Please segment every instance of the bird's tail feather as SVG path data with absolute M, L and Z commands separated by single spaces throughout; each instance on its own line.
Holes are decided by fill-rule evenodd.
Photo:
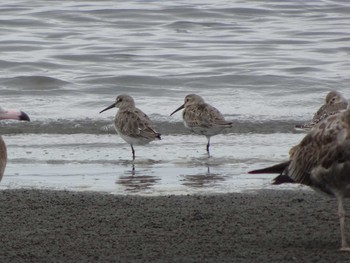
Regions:
M 247 172 L 250 174 L 254 174 L 271 173 L 279 173 L 279 175 L 275 178 L 274 179 L 272 183 L 273 185 L 277 185 L 285 183 L 295 183 L 295 181 L 288 176 L 285 172 L 286 172 L 286 168 L 289 166 L 290 162 L 291 161 L 286 161 L 288 162 L 279 163 L 279 164 L 264 168 L 251 171 Z
M 291 179 L 288 175 L 282 174 L 278 175 L 275 179 L 274 177 L 272 184 L 274 185 L 277 185 L 287 183 L 295 183 L 295 181 Z
M 290 161 L 286 161 L 288 162 L 279 163 L 279 164 L 264 168 L 250 171 L 247 173 L 251 174 L 255 174 L 272 173 L 277 173 L 282 174 L 285 169 L 287 168 L 290 163 Z

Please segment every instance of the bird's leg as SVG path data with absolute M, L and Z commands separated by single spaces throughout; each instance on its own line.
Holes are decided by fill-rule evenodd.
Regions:
M 210 145 L 210 137 L 207 137 L 208 142 L 206 148 L 208 155 L 208 157 L 210 157 L 210 153 L 209 149 Z
M 207 164 L 207 174 L 210 175 L 210 166 L 211 165 Z
M 7 161 L 7 152 L 6 145 L 0 134 L 0 182 L 2 178 L 4 173 Z
M 133 162 L 132 164 L 132 172 L 131 170 L 132 176 L 135 176 L 135 166 Z
M 133 158 L 133 162 L 135 159 L 135 151 L 132 144 L 130 144 L 131 146 Z
M 340 222 L 341 241 L 341 246 L 340 250 L 343 251 L 349 251 L 350 253 L 350 248 L 346 240 L 345 231 L 345 212 L 343 204 L 343 199 L 342 195 L 337 197 L 338 201 L 338 214 Z

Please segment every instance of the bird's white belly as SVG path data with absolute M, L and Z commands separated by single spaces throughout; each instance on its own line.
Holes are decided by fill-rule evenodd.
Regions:
M 209 127 L 209 128 L 197 126 L 189 125 L 188 123 L 184 122 L 185 127 L 189 129 L 193 132 L 200 135 L 209 136 L 209 137 L 212 136 L 219 134 L 225 127 L 221 126 L 217 126 Z
M 116 129 L 116 130 L 118 134 L 123 140 L 132 145 L 143 145 L 147 144 L 152 140 L 139 136 L 141 137 L 134 137 L 128 136 L 122 133 Z

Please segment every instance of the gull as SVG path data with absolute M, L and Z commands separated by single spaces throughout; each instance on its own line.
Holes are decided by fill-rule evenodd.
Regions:
M 216 135 L 220 133 L 226 128 L 232 127 L 232 122 L 227 122 L 222 115 L 219 110 L 212 106 L 206 103 L 202 97 L 198 95 L 194 94 L 190 94 L 185 97 L 183 105 L 178 108 L 173 112 L 169 115 L 171 116 L 179 110 L 184 109 L 182 115 L 185 127 L 189 129 L 193 132 L 197 134 L 206 136 L 208 142 L 206 148 L 209 157 L 211 152 L 209 151 L 210 143 L 210 137 Z
M 341 251 L 350 251 L 350 248 L 346 240 L 345 231 L 345 212 L 343 204 L 345 198 L 350 197 L 350 109 L 348 108 L 338 113 L 332 115 L 315 125 L 307 135 L 303 138 L 299 144 L 291 148 L 289 152 L 289 160 L 285 162 L 269 167 L 248 172 L 252 174 L 265 173 L 279 173 L 280 175 L 275 178 L 273 184 L 292 183 L 298 183 L 304 185 L 309 186 L 315 190 L 336 197 L 338 204 L 338 213 L 340 225 L 341 241 Z
M 146 114 L 139 109 L 135 107 L 135 103 L 133 98 L 128 95 L 124 94 L 118 96 L 113 104 L 102 110 L 100 113 L 113 108 L 119 108 L 114 121 L 115 130 L 123 140 L 130 144 L 132 152 L 133 160 L 134 162 L 135 158 L 135 151 L 133 145 L 144 145 L 154 140 L 161 140 L 161 134 L 155 131 L 154 127 L 152 122 Z
M 0 120 L 11 119 L 21 121 L 30 121 L 30 119 L 28 115 L 24 112 L 16 109 L 5 109 L 1 107 L 0 108 Z M 0 181 L 2 180 L 7 162 L 7 150 L 6 145 L 1 135 L 0 137 Z
M 346 109 L 348 105 L 348 102 L 339 91 L 330 91 L 325 98 L 325 104 L 322 105 L 314 115 L 312 121 L 301 125 L 296 125 L 295 128 L 307 131 L 309 130 L 319 122 L 331 115 L 333 115 L 337 113 L 342 110 Z

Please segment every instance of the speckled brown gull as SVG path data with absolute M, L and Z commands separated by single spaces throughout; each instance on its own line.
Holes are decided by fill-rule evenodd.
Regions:
M 312 121 L 301 125 L 296 125 L 295 128 L 297 129 L 301 129 L 307 131 L 309 130 L 318 123 L 326 118 L 331 115 L 333 115 L 337 113 L 342 110 L 346 109 L 348 105 L 348 102 L 339 91 L 330 91 L 325 98 L 325 102 L 314 115 Z
M 17 120 L 22 121 L 30 121 L 30 120 L 29 116 L 25 113 L 19 110 L 13 109 L 9 109 L 7 110 L 1 107 L 0 108 L 0 120 L 9 119 Z M 0 181 L 2 180 L 7 162 L 7 150 L 6 145 L 1 135 L 0 137 Z
M 210 137 L 218 134 L 222 132 L 226 128 L 232 127 L 232 122 L 227 122 L 222 115 L 219 110 L 212 106 L 204 102 L 204 100 L 201 96 L 194 94 L 190 94 L 185 97 L 184 104 L 170 114 L 170 116 L 182 109 L 184 109 L 182 115 L 185 127 L 189 129 L 193 132 L 197 134 L 206 136 L 208 141 L 206 148 L 208 155 L 210 155 L 209 146 L 210 148 Z
M 289 155 L 289 161 L 262 169 L 252 171 L 248 173 L 277 173 L 281 174 L 274 179 L 274 184 L 291 183 L 297 183 L 309 186 L 316 190 L 331 196 L 335 196 L 338 202 L 338 213 L 340 222 L 341 242 L 341 251 L 350 251 L 350 248 L 346 240 L 345 231 L 345 212 L 343 204 L 344 198 L 350 197 L 350 110 L 348 109 L 330 116 L 316 125 L 302 140 L 299 144 L 291 148 Z
M 135 103 L 132 97 L 128 95 L 123 94 L 118 96 L 113 104 L 102 110 L 100 113 L 113 108 L 119 108 L 119 109 L 115 117 L 114 124 L 116 130 L 120 137 L 131 145 L 133 160 L 135 160 L 135 154 L 134 145 L 144 145 L 154 140 L 161 140 L 161 134 L 155 131 L 154 127 L 152 122 L 146 114 L 139 109 L 135 107 Z

